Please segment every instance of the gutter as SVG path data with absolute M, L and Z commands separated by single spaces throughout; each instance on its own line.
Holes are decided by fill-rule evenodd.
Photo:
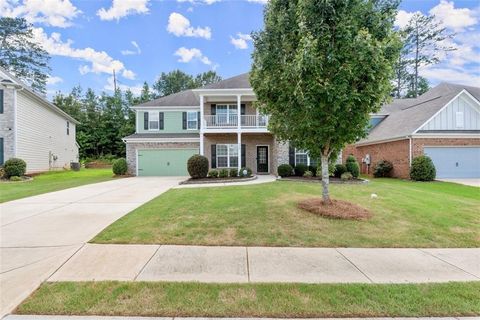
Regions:
M 411 167 L 412 163 L 412 139 L 413 139 L 411 135 L 409 136 L 407 136 L 409 140 L 409 167 Z

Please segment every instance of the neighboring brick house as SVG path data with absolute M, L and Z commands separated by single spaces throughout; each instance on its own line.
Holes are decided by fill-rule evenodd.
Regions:
M 248 72 L 241 75 L 198 89 L 184 91 L 141 104 L 133 107 L 136 112 L 136 133 L 125 138 L 128 164 L 130 173 L 142 176 L 155 175 L 187 175 L 186 162 L 192 154 L 201 154 L 209 158 L 210 168 L 236 168 L 249 167 L 256 174 L 275 174 L 279 164 L 288 163 L 297 163 L 314 164 L 304 152 L 290 148 L 287 144 L 277 141 L 267 128 L 268 124 L 268 116 L 262 115 L 252 106 L 256 99 L 248 79 Z
M 0 165 L 3 165 L 4 161 L 14 157 L 23 159 L 27 165 L 27 173 L 40 172 L 58 168 L 69 167 L 71 162 L 78 162 L 78 146 L 76 142 L 76 127 L 77 121 L 57 107 L 35 92 L 21 81 L 0 67 Z
M 278 166 L 282 163 L 316 165 L 307 153 L 280 142 L 268 130 L 268 116 L 260 114 L 252 105 L 256 98 L 248 79 L 247 73 L 199 89 L 187 90 L 138 105 L 132 108 L 136 111 L 136 133 L 125 138 L 127 153 L 127 160 L 130 172 L 137 175 L 187 175 L 186 162 L 191 155 L 199 153 L 208 157 L 211 168 L 235 168 L 248 167 L 258 174 L 266 173 L 275 174 Z M 372 124 L 376 126 L 372 129 L 368 138 L 346 148 L 344 155 L 353 154 L 361 161 L 366 154 L 370 155 L 373 164 L 382 159 L 391 160 L 394 164 L 394 175 L 398 177 L 408 177 L 410 158 L 423 153 L 428 145 L 428 153 L 437 161 L 435 146 L 458 146 L 463 145 L 478 146 L 474 148 L 454 150 L 454 154 L 462 157 L 461 167 L 463 168 L 465 158 L 472 168 L 470 157 L 474 159 L 480 150 L 479 132 L 480 124 L 478 100 L 480 96 L 480 89 L 442 84 L 417 99 L 399 100 L 383 107 L 381 112 L 372 116 Z M 461 117 L 464 124 L 453 124 L 448 120 L 448 126 L 442 126 L 442 120 L 450 119 L 452 111 L 459 122 Z M 439 174 L 442 174 L 442 167 L 438 165 Z M 442 149 L 450 154 L 450 149 Z M 365 173 L 367 168 L 363 164 Z
M 408 178 L 411 162 L 414 157 L 425 154 L 431 157 L 436 167 L 437 178 L 480 178 L 480 88 L 445 83 L 441 83 L 416 99 L 407 99 L 395 100 L 390 104 L 383 106 L 379 113 L 372 116 L 371 123 L 372 127 L 367 138 L 345 148 L 343 155 L 353 154 L 359 162 L 363 173 L 371 173 L 376 163 L 381 160 L 387 160 L 393 163 L 393 177 Z M 369 157 L 370 165 L 364 160 Z

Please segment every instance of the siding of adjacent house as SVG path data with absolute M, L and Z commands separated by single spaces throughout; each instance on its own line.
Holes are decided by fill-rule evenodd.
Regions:
M 480 112 L 475 106 L 474 108 L 475 103 L 472 99 L 463 93 L 463 94 L 452 101 L 438 114 L 419 130 L 480 130 Z M 457 112 L 463 118 L 463 126 L 458 126 L 457 121 Z
M 27 172 L 35 172 L 46 171 L 53 168 L 57 168 L 68 167 L 71 161 L 78 161 L 78 149 L 75 139 L 75 124 L 69 121 L 69 135 L 67 135 L 67 120 L 57 113 L 50 109 L 39 100 L 32 97 L 27 93 L 23 91 L 17 91 L 17 152 L 16 157 L 23 159 L 27 162 Z
M 183 120 L 182 115 L 183 111 L 163 111 L 159 109 L 157 110 L 150 110 L 157 112 L 164 112 L 164 130 L 144 130 L 144 111 L 138 111 L 136 119 L 136 132 L 139 133 L 197 133 L 199 130 L 187 130 L 183 129 Z M 190 111 L 196 111 L 195 109 Z

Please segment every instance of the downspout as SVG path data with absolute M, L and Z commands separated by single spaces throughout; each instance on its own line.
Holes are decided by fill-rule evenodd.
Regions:
M 407 136 L 409 140 L 409 167 L 411 167 L 412 163 L 412 136 L 410 135 L 411 136 Z

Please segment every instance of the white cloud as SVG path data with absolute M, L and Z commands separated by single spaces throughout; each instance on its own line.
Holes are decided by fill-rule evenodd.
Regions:
M 255 3 L 264 4 L 268 3 L 268 0 L 246 0 L 249 2 Z
M 251 41 L 252 39 L 250 35 L 241 33 L 237 33 L 237 38 L 230 36 L 230 42 L 234 45 L 236 49 L 247 49 L 248 47 L 247 41 Z
M 137 50 L 132 50 L 126 49 L 128 50 L 122 50 L 121 53 L 123 55 L 136 55 L 141 54 L 141 50 L 139 46 L 136 41 L 131 41 L 132 46 Z
M 194 37 L 198 37 L 207 39 L 211 39 L 211 30 L 208 26 L 203 28 L 199 27 L 195 28 L 191 27 L 190 22 L 187 18 L 180 14 L 175 12 L 170 14 L 167 29 L 168 32 L 173 34 L 179 37 L 179 36 Z
M 13 0 L 0 0 L 0 17 L 22 17 L 31 23 L 39 23 L 44 25 L 64 28 L 72 25 L 72 20 L 81 13 L 69 0 L 50 0 L 46 4 L 44 0 L 24 0 L 21 2 Z
M 134 80 L 136 78 L 136 74 L 132 71 L 130 70 L 124 69 L 122 73 L 122 76 L 127 79 Z
M 193 60 L 197 60 L 207 65 L 211 65 L 211 61 L 205 56 L 202 53 L 199 49 L 195 48 L 188 49 L 184 47 L 181 47 L 176 51 L 174 55 L 180 57 L 178 61 L 183 63 L 187 63 L 192 61 Z
M 140 83 L 132 86 L 127 85 L 119 83 L 117 82 L 117 88 L 118 88 L 123 91 L 129 90 L 135 95 L 140 95 L 142 90 L 143 84 Z M 114 79 L 113 76 L 109 76 L 111 77 L 108 77 L 107 82 L 104 86 L 104 90 L 110 91 L 113 92 L 115 87 L 114 83 Z
M 46 81 L 47 85 L 55 85 L 64 81 L 63 80 L 61 77 L 55 76 L 49 76 Z
M 112 20 L 118 20 L 129 15 L 136 14 L 147 14 L 149 11 L 148 5 L 149 0 L 113 0 L 112 5 L 109 9 L 102 8 L 97 11 L 97 16 L 99 16 L 101 20 L 111 21 Z
M 201 4 L 210 5 L 216 2 L 220 2 L 222 0 L 177 0 L 177 2 L 182 3 L 187 2 L 193 4 Z
M 127 78 L 131 78 L 134 73 L 131 71 L 126 69 L 124 65 L 121 61 L 114 59 L 104 51 L 97 51 L 89 47 L 80 49 L 72 47 L 73 41 L 69 39 L 67 41 L 63 41 L 60 34 L 55 32 L 48 36 L 42 28 L 34 28 L 33 30 L 34 40 L 42 46 L 50 55 L 68 57 L 80 60 L 89 63 L 78 68 L 80 73 L 84 74 L 92 72 L 97 74 L 101 73 L 112 74 L 114 69 L 118 73 L 122 72 L 122 75 Z
M 480 74 L 473 74 L 466 70 L 458 69 L 454 69 L 447 67 L 443 67 L 436 66 L 432 67 L 428 67 L 420 71 L 421 75 L 434 82 L 449 82 L 466 85 L 479 87 L 480 79 Z
M 420 13 L 419 11 L 413 12 L 408 12 L 403 10 L 399 10 L 397 13 L 397 14 L 394 25 L 400 28 L 402 28 L 406 27 L 409 21 L 415 13 Z
M 461 31 L 468 27 L 472 26 L 478 23 L 475 11 L 468 8 L 454 8 L 454 1 L 441 0 L 438 5 L 429 10 L 430 15 L 435 15 L 436 18 L 444 27 L 449 28 L 455 31 Z

